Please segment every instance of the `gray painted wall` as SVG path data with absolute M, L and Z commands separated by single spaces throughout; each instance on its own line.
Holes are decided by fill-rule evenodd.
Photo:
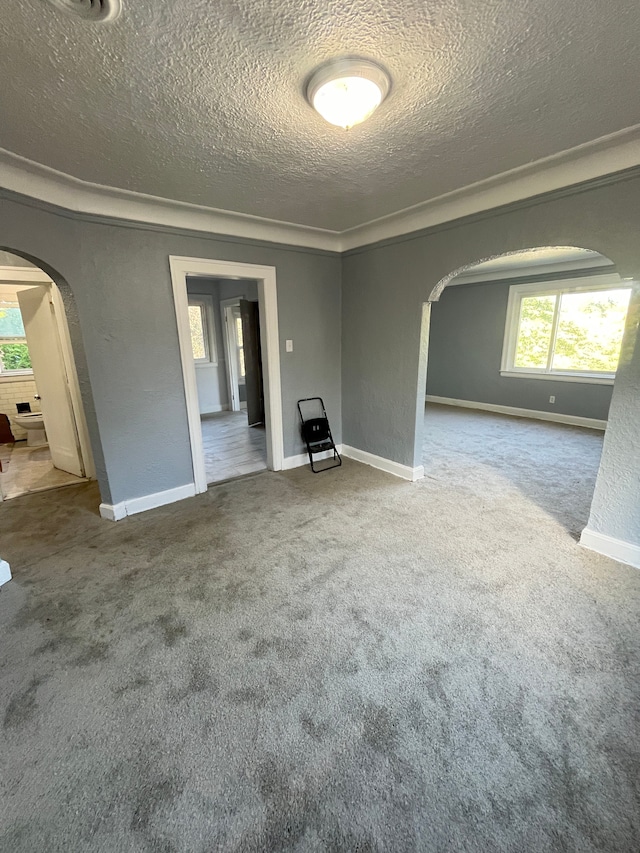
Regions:
M 630 305 L 629 316 L 621 352 L 621 358 L 609 415 L 609 425 L 605 435 L 602 458 L 588 526 L 591 530 L 640 546 L 640 291 Z
M 352 251 L 343 257 L 343 442 L 410 466 L 421 463 L 423 404 L 426 382 L 429 309 L 421 310 L 437 283 L 445 276 L 481 259 L 538 246 L 560 245 L 594 249 L 615 262 L 619 275 L 640 279 L 640 176 L 620 176 L 619 180 L 592 185 L 570 193 L 562 192 L 434 228 L 427 232 Z M 593 521 L 599 531 L 640 545 L 640 395 L 638 389 L 640 358 L 622 360 L 610 407 L 608 429 L 597 490 Z M 637 327 L 630 312 L 627 328 L 627 354 L 636 340 Z
M 427 394 L 458 399 L 606 420 L 613 390 L 612 385 L 604 385 L 524 378 L 502 377 L 500 371 L 510 282 L 498 282 L 467 284 L 446 287 L 439 301 L 432 304 L 427 373 Z M 556 397 L 555 405 L 548 402 L 551 395 Z
M 192 233 L 82 220 L 4 193 L 0 201 L 0 249 L 24 253 L 41 266 L 59 283 L 65 299 L 103 501 L 112 503 L 177 487 L 193 481 L 185 402 L 168 258 L 173 255 L 229 260 L 275 266 L 277 273 L 285 457 L 302 452 L 295 407 L 297 398 L 321 393 L 327 401 L 338 441 L 340 436 L 341 398 L 340 257 L 336 254 Z M 285 338 L 295 339 L 295 351 L 287 354 L 284 349 Z

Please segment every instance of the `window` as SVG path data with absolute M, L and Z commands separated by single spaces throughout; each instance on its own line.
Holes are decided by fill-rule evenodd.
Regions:
M 526 375 L 530 377 L 562 379 L 570 381 L 612 383 L 615 377 L 632 286 L 623 284 L 617 276 L 598 276 L 571 281 L 516 285 L 510 287 L 501 374 L 508 376 Z
M 0 376 L 29 374 L 33 372 L 19 305 L 16 300 L 0 298 Z
M 211 297 L 206 295 L 188 295 L 188 309 L 193 357 L 196 364 L 210 364 L 217 365 L 217 355 L 214 336 L 212 301 Z

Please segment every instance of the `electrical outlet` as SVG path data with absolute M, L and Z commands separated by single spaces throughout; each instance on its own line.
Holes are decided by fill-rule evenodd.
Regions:
M 554 402 L 555 404 L 555 396 L 551 395 L 549 399 L 549 402 L 553 404 Z
M 286 343 L 286 347 L 285 345 L 286 352 L 293 352 L 293 340 L 287 338 Z

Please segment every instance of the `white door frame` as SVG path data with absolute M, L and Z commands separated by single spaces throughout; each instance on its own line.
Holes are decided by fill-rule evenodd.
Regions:
M 229 407 L 231 411 L 240 411 L 241 407 L 239 397 L 239 381 L 237 365 L 237 342 L 235 329 L 233 331 L 228 321 L 228 309 L 239 304 L 240 300 L 246 298 L 243 296 L 238 296 L 220 301 L 220 306 L 222 326 L 223 332 L 229 390 L 231 398 Z
M 276 267 L 217 260 L 176 256 L 169 256 L 169 260 L 180 350 L 196 493 L 206 492 L 208 486 L 207 482 L 197 390 L 195 367 L 193 359 L 188 314 L 187 277 L 207 277 L 248 279 L 257 281 L 260 312 L 260 324 L 266 420 L 267 466 L 270 470 L 282 470 L 284 457 L 283 425 L 277 300 Z

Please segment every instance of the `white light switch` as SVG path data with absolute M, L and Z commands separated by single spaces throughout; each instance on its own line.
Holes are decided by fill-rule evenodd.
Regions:
M 293 340 L 287 338 L 286 343 L 286 352 L 293 352 Z

